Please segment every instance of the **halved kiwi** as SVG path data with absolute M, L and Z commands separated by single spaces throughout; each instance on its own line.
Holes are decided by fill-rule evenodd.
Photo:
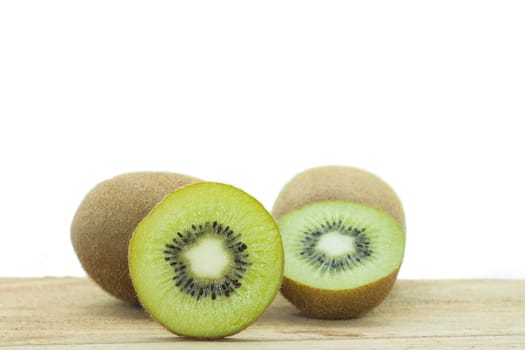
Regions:
M 300 174 L 287 184 L 275 203 L 274 212 L 278 219 L 286 257 L 282 294 L 307 315 L 318 318 L 336 319 L 357 317 L 365 313 L 381 302 L 392 289 L 402 262 L 405 248 L 404 215 L 401 203 L 390 186 L 373 174 L 357 168 L 332 166 L 312 169 Z
M 220 338 L 239 332 L 257 319 L 273 300 L 281 283 L 283 271 L 283 248 L 277 225 L 273 218 L 259 202 L 243 191 L 232 186 L 216 183 L 200 183 L 185 187 L 166 196 L 141 222 L 134 231 L 129 248 L 129 263 L 131 278 L 140 302 L 152 316 L 169 330 L 180 335 L 198 338 Z

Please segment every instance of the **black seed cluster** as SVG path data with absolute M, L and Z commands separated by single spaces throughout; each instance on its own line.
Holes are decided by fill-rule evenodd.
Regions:
M 302 241 L 303 247 L 299 253 L 306 262 L 324 271 L 336 272 L 351 269 L 371 256 L 373 252 L 369 247 L 370 243 L 368 238 L 365 233 L 366 228 L 356 228 L 349 226 L 345 226 L 340 219 L 339 221 L 326 222 L 320 225 L 319 229 L 309 230 L 305 231 Z M 355 253 L 334 257 L 328 256 L 323 252 L 316 249 L 319 240 L 322 235 L 332 231 L 336 231 L 343 235 L 353 236 L 354 240 Z
M 175 273 L 173 280 L 177 288 L 186 293 L 199 300 L 202 298 L 208 298 L 215 300 L 220 297 L 228 297 L 236 291 L 242 285 L 241 281 L 247 270 L 247 266 L 251 265 L 248 258 L 247 245 L 241 241 L 241 233 L 235 233 L 229 226 L 225 226 L 215 221 L 202 224 L 193 224 L 189 229 L 182 232 L 177 232 L 175 236 L 170 243 L 166 243 L 164 253 L 165 259 L 172 267 Z M 191 271 L 188 271 L 187 263 L 186 259 L 182 257 L 183 252 L 205 235 L 220 237 L 224 240 L 228 249 L 233 256 L 234 265 L 225 275 L 221 280 L 200 280 L 191 275 Z

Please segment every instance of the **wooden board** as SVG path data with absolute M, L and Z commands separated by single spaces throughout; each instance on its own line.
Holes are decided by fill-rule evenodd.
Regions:
M 0 347 L 15 349 L 35 348 L 46 349 L 173 349 L 179 346 L 197 349 L 291 349 L 472 349 L 525 349 L 525 280 L 467 280 L 427 281 L 400 280 L 389 297 L 383 304 L 361 319 L 340 321 L 328 321 L 306 318 L 280 296 L 259 320 L 242 332 L 230 338 L 215 342 L 196 341 L 175 336 L 150 319 L 140 308 L 127 305 L 108 296 L 89 280 L 76 278 L 9 279 L 0 279 Z

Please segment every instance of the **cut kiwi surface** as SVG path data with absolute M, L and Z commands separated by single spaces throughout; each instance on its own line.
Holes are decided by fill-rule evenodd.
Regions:
M 399 225 L 391 216 L 377 209 L 365 205 L 344 201 L 324 201 L 313 203 L 294 211 L 282 217 L 279 223 L 286 255 L 285 275 L 289 278 L 315 288 L 331 290 L 352 289 L 375 281 L 387 276 L 402 264 L 404 248 L 404 234 Z
M 180 335 L 199 338 L 219 338 L 239 332 L 257 319 L 272 301 L 280 287 L 283 273 L 283 248 L 278 228 L 273 218 L 259 202 L 243 191 L 232 186 L 216 183 L 200 183 L 185 187 L 166 196 L 140 223 L 135 230 L 129 245 L 129 263 L 131 278 L 140 302 L 152 316 L 169 330 Z

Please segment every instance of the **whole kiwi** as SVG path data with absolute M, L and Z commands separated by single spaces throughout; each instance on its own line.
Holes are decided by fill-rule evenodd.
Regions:
M 131 281 L 128 266 L 128 255 L 129 241 L 136 226 L 166 195 L 186 185 L 202 181 L 190 176 L 175 173 L 161 172 L 133 172 L 119 175 L 100 183 L 90 190 L 82 201 L 75 214 L 71 226 L 71 238 L 74 249 L 86 273 L 102 288 L 115 297 L 134 304 L 138 304 L 138 300 Z
M 400 199 L 391 187 L 379 177 L 365 170 L 347 166 L 324 166 L 307 170 L 298 174 L 289 181 L 280 192 L 273 206 L 272 213 L 278 222 L 280 218 L 293 211 L 315 202 L 334 201 L 347 201 L 361 204 L 378 209 L 390 215 L 399 225 L 405 236 L 406 227 L 404 210 Z M 317 318 L 330 319 L 340 319 L 357 317 L 365 313 L 383 301 L 389 293 L 393 286 L 397 277 L 399 266 L 388 275 L 372 283 L 352 289 L 340 290 L 319 289 L 291 279 L 286 276 L 286 267 L 281 293 L 306 315 Z

